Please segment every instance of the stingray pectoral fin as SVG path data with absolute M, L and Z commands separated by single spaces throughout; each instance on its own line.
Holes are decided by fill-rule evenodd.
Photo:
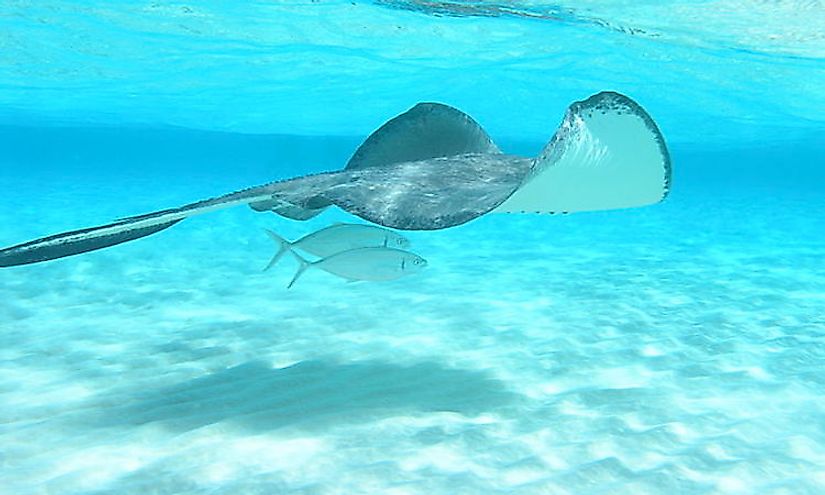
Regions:
M 70 231 L 37 239 L 0 250 L 0 267 L 9 267 L 47 261 L 100 249 L 148 236 L 166 229 L 188 217 L 227 207 L 259 201 L 271 196 L 267 185 L 265 185 L 174 208 L 122 219 L 105 225 Z
M 671 181 L 671 165 L 668 151 L 661 133 L 653 120 L 642 107 L 626 96 L 611 92 L 603 92 L 570 106 L 561 125 L 553 138 L 534 163 L 525 181 L 495 212 L 506 213 L 520 212 L 559 213 L 627 208 L 652 204 L 661 201 L 668 193 Z
M 349 170 L 358 170 L 375 167 L 386 167 L 398 163 L 411 162 L 469 154 L 496 154 L 501 153 L 483 128 L 468 115 L 453 107 L 438 103 L 423 102 L 416 105 L 406 112 L 399 115 L 388 121 L 368 137 L 355 152 L 344 169 Z

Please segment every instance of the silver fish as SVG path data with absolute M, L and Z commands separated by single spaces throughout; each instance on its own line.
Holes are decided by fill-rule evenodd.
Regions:
M 301 264 L 287 288 L 291 288 L 297 280 L 308 268 L 316 267 L 350 281 L 385 281 L 397 279 L 419 271 L 427 265 L 427 261 L 414 253 L 398 249 L 385 247 L 364 247 L 340 252 L 313 262 L 309 262 L 293 251 L 291 252 Z
M 385 247 L 402 249 L 407 248 L 410 244 L 409 240 L 394 231 L 374 225 L 337 223 L 307 235 L 292 243 L 269 229 L 265 229 L 266 233 L 279 245 L 279 249 L 264 269 L 266 271 L 276 264 L 285 253 L 296 248 L 318 257 L 327 257 L 345 251 L 365 247 Z

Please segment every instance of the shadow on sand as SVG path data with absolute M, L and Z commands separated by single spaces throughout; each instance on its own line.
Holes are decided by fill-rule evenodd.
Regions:
M 131 426 L 157 422 L 168 428 L 186 431 L 222 421 L 230 421 L 245 428 L 262 431 L 289 426 L 304 428 L 322 428 L 342 423 L 363 422 L 399 414 L 447 411 L 471 416 L 494 411 L 513 403 L 519 396 L 507 390 L 504 384 L 482 372 L 447 368 L 435 363 L 402 366 L 379 362 L 363 362 L 343 364 L 320 361 L 305 361 L 279 370 L 264 362 L 253 361 L 186 382 L 166 387 L 139 391 L 124 397 L 107 397 L 107 403 L 116 398 L 120 405 L 106 408 L 102 417 L 96 418 L 95 423 L 104 427 Z

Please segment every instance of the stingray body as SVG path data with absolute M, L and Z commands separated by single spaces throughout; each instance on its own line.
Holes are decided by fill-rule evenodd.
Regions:
M 190 216 L 245 203 L 257 211 L 272 212 L 293 220 L 308 220 L 332 205 L 381 226 L 403 230 L 435 230 L 459 225 L 488 213 L 561 213 L 634 207 L 657 203 L 667 196 L 671 180 L 671 164 L 665 141 L 651 117 L 636 102 L 619 93 L 603 92 L 570 106 L 554 136 L 538 157 L 530 158 L 503 154 L 474 119 L 456 109 L 439 103 L 421 103 L 384 124 L 361 145 L 343 170 L 299 177 L 258 186 L 178 207 L 123 219 L 105 225 L 48 236 L 0 250 L 0 266 L 5 267 L 46 261 L 119 244 L 159 232 Z

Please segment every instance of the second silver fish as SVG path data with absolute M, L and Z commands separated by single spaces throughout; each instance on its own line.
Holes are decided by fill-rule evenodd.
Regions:
M 315 256 L 323 258 L 349 250 L 367 247 L 380 247 L 400 249 L 407 248 L 410 244 L 409 240 L 394 231 L 376 226 L 360 224 L 337 223 L 307 235 L 293 242 L 288 241 L 273 231 L 265 229 L 268 235 L 279 245 L 279 249 L 272 258 L 264 270 L 268 270 L 278 262 L 284 254 L 294 249 L 298 249 Z

